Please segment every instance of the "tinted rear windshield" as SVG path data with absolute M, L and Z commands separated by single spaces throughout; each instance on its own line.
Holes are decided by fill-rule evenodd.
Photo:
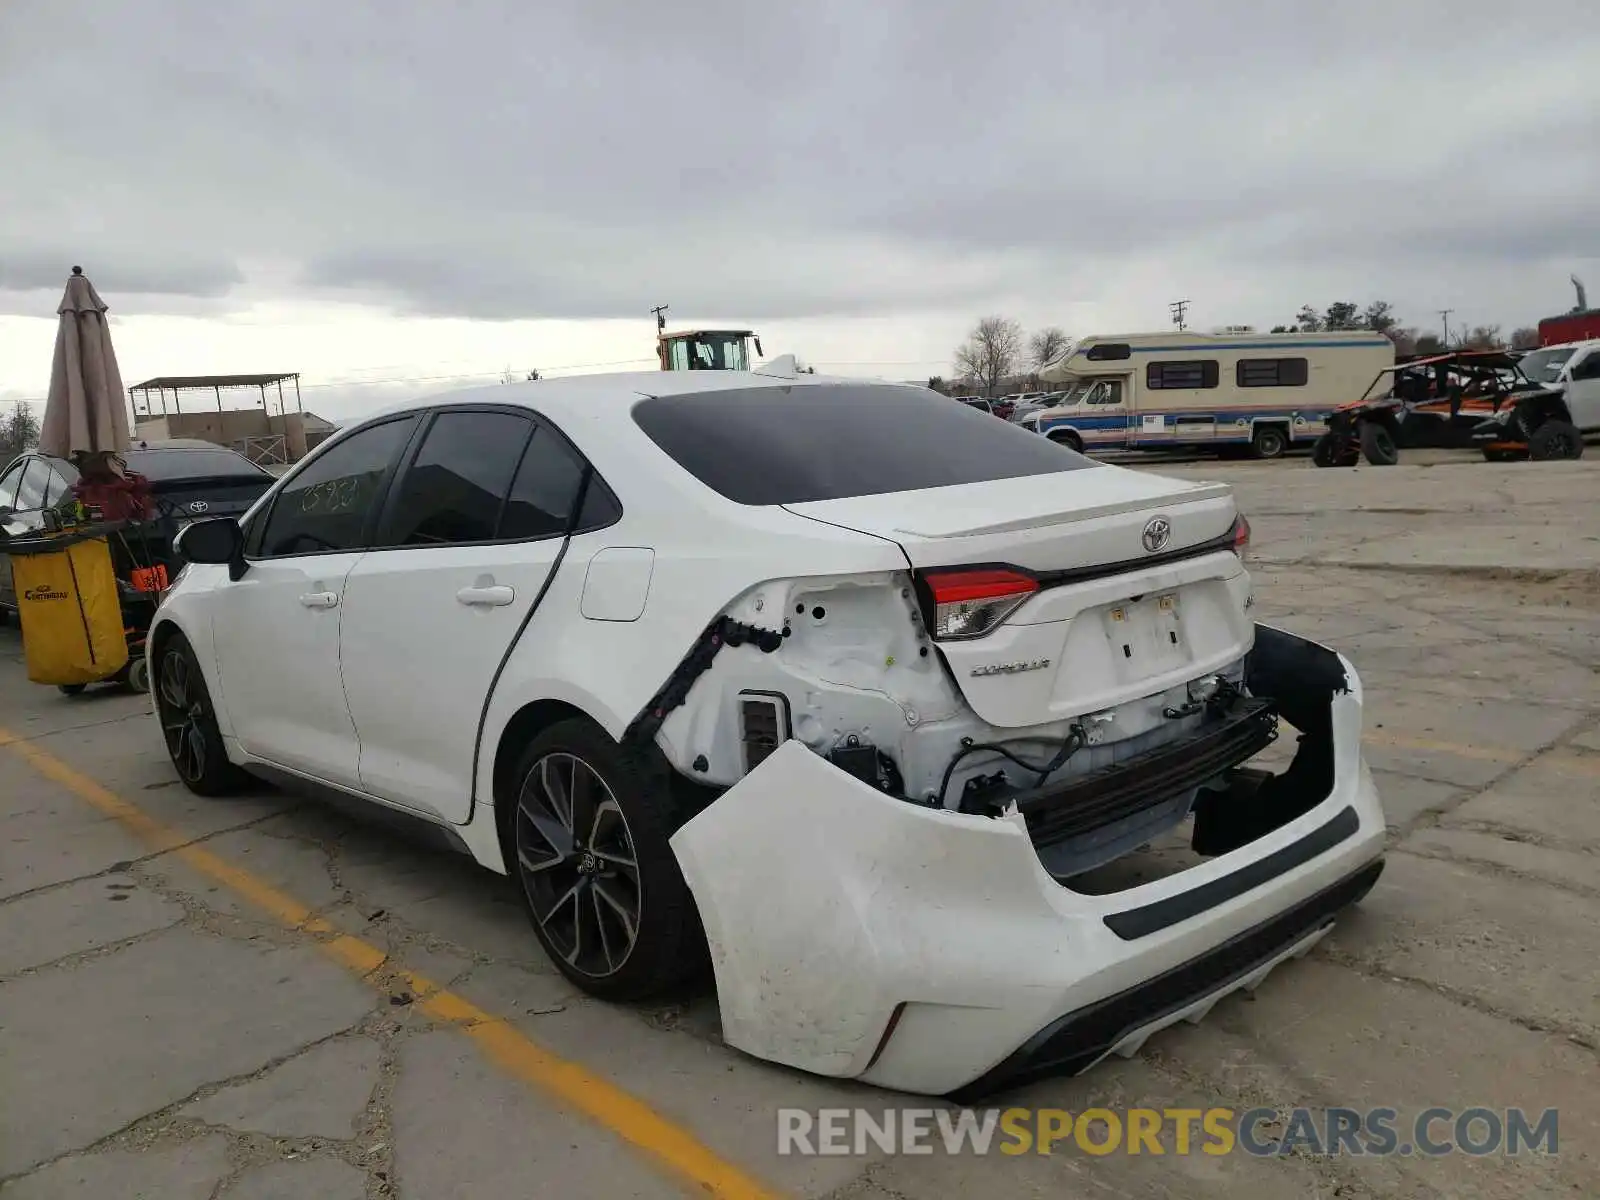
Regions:
M 761 387 L 649 398 L 634 406 L 634 421 L 656 444 L 696 478 L 732 501 L 752 505 L 800 503 L 1040 475 L 1094 466 L 1090 459 L 986 412 L 920 387 L 846 384 Z
M 219 447 L 215 450 L 199 449 L 149 449 L 128 451 L 127 458 L 129 468 L 154 482 L 180 481 L 186 479 L 235 477 L 251 481 L 271 480 L 271 476 L 241 455 Z

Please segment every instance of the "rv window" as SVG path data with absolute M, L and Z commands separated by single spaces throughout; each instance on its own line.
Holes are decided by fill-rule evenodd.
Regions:
M 1173 361 L 1151 363 L 1147 368 L 1146 386 L 1152 390 L 1169 389 L 1212 389 L 1218 386 L 1219 373 L 1217 360 L 1203 360 Z
M 1103 380 L 1090 389 L 1086 397 L 1086 403 L 1092 405 L 1116 405 L 1121 403 L 1121 380 Z
M 1236 365 L 1236 385 L 1241 388 L 1258 387 L 1297 387 L 1306 386 L 1308 382 L 1308 360 L 1304 358 L 1240 359 Z
M 1132 348 L 1130 344 L 1124 343 L 1107 343 L 1090 346 L 1084 354 L 1087 359 L 1093 361 L 1125 360 L 1131 357 Z

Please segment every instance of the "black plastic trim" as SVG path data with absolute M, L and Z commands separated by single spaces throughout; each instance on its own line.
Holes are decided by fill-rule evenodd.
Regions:
M 382 803 L 366 796 L 315 780 L 292 771 L 259 762 L 252 762 L 244 766 L 246 773 L 281 790 L 325 805 L 363 824 L 385 828 L 415 842 L 471 857 L 471 851 L 457 829 L 448 824 Z
M 1217 537 L 1186 547 L 1117 562 L 1034 574 L 1042 589 L 1079 583 L 1204 556 L 1223 551 L 1233 552 L 1237 518 L 1227 531 Z
M 985 1075 L 951 1094 L 950 1099 L 963 1105 L 979 1103 L 1003 1090 L 1045 1077 L 1080 1074 L 1098 1062 L 1128 1035 L 1240 981 L 1312 933 L 1332 924 L 1339 912 L 1363 899 L 1382 873 L 1383 861 L 1380 856 L 1340 881 L 1196 957 L 1131 988 L 1091 1003 L 1050 1023 Z
M 1122 940 L 1133 941 L 1181 923 L 1240 896 L 1308 862 L 1354 835 L 1360 829 L 1360 819 L 1353 806 L 1347 806 L 1332 818 L 1299 840 L 1224 876 L 1179 894 L 1139 907 L 1103 917 L 1104 924 Z
M 1230 713 L 1190 735 L 1119 763 L 1023 792 L 999 792 L 992 800 L 1001 806 L 1015 800 L 1036 846 L 1049 846 L 1151 809 L 1253 757 L 1276 738 L 1277 711 L 1270 700 L 1240 699 Z

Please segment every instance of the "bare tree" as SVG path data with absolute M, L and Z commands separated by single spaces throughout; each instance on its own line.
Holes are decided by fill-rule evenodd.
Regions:
M 1441 335 L 1435 332 L 1426 332 L 1421 334 L 1416 338 L 1414 352 L 1418 354 L 1435 354 L 1444 352 L 1447 348 Z
M 1003 380 L 1015 372 L 1021 358 L 1023 346 L 1023 330 L 1014 319 L 997 316 L 988 316 L 978 321 L 967 340 L 955 353 L 954 365 L 959 376 L 974 380 L 985 396 L 994 397 Z
M 1408 327 L 1396 325 L 1391 325 L 1382 331 L 1394 344 L 1396 354 L 1401 356 L 1414 354 L 1418 352 L 1419 332 L 1415 327 Z
M 0 419 L 0 470 L 24 451 L 36 445 L 40 430 L 39 415 L 29 403 L 19 401 L 14 403 L 11 410 Z
M 1481 325 L 1473 327 L 1465 333 L 1461 340 L 1461 348 L 1471 350 L 1497 350 L 1505 348 L 1505 343 L 1498 325 Z
M 1537 328 L 1527 327 L 1515 329 L 1511 336 L 1510 347 L 1516 350 L 1525 350 L 1538 348 L 1540 344 L 1540 336 Z
M 1070 344 L 1070 338 L 1064 330 L 1056 326 L 1049 326 L 1034 333 L 1028 340 L 1028 361 L 1035 371 L 1041 370 L 1062 355 Z

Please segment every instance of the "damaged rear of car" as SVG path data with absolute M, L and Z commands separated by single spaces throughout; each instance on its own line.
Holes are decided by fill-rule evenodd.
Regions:
M 1352 666 L 1333 651 L 1254 623 L 1243 553 L 1250 533 L 1228 489 L 1104 466 L 1017 429 L 947 405 L 938 417 L 915 388 L 818 385 L 654 397 L 635 407 L 636 424 L 687 472 L 728 501 L 783 516 L 771 529 L 809 530 L 803 571 L 751 583 L 716 618 L 629 729 L 632 740 L 652 742 L 707 798 L 670 840 L 710 945 L 726 1040 L 753 1055 L 812 1071 L 922 1093 L 979 1097 L 1039 1074 L 1081 1071 L 1111 1052 L 1130 1053 L 1161 1026 L 1201 1016 L 1216 1000 L 1309 948 L 1380 871 L 1385 819 L 1360 752 L 1361 688 Z M 1105 888 L 1094 874 L 1188 824 L 1192 861 L 1159 877 Z M 894 548 L 882 570 L 830 572 L 816 538 L 828 531 L 843 545 Z M 903 444 L 852 437 L 851 405 L 873 405 L 876 422 L 903 413 Z M 1250 765 L 1289 725 L 1299 734 L 1293 761 L 1276 773 Z

